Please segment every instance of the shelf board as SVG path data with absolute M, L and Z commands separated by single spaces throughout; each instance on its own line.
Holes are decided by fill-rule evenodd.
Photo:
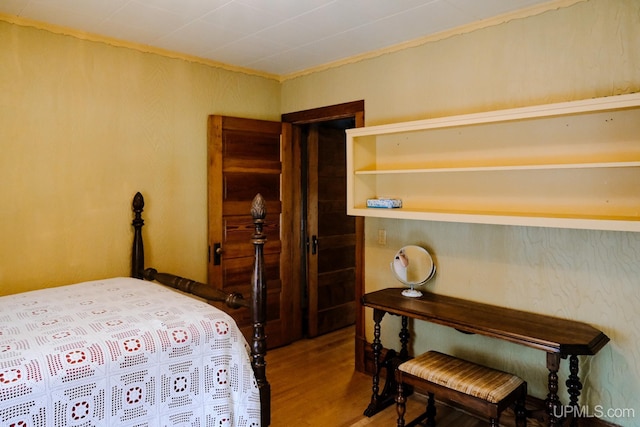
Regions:
M 473 166 L 451 167 L 439 167 L 384 169 L 366 169 L 354 171 L 356 175 L 404 174 L 427 173 L 462 172 L 512 171 L 525 170 L 575 169 L 615 168 L 640 167 L 640 161 L 619 161 L 621 162 L 583 163 L 566 163 L 544 164 L 514 165 L 490 166 Z
M 391 209 L 379 208 L 350 208 L 347 215 L 386 218 L 422 220 L 449 222 L 502 225 L 543 227 L 619 231 L 631 231 L 640 232 L 640 217 L 620 216 L 596 216 L 550 215 L 527 213 L 516 213 L 473 211 L 440 211 L 414 210 L 407 208 L 395 208 Z
M 571 101 L 552 104 L 540 105 L 492 111 L 426 119 L 406 122 L 386 124 L 348 129 L 346 134 L 353 137 L 409 132 L 470 125 L 487 124 L 526 119 L 532 119 L 595 112 L 637 107 L 640 103 L 640 93 L 628 94 L 577 101 Z

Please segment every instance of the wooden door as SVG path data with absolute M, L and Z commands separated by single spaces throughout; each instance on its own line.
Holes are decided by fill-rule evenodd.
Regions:
M 291 181 L 288 176 L 286 140 L 290 126 L 283 123 L 213 115 L 209 117 L 208 130 L 208 156 L 209 264 L 208 275 L 210 284 L 229 292 L 237 292 L 249 296 L 254 252 L 250 239 L 253 233 L 250 211 L 251 202 L 256 193 L 261 193 L 266 202 L 267 212 L 264 229 L 267 239 L 264 249 L 265 270 L 267 282 L 267 332 L 269 349 L 289 343 L 292 335 L 287 330 L 292 326 L 290 317 L 292 302 L 291 292 L 286 291 L 291 286 L 288 254 L 292 251 L 288 250 L 291 222 L 287 188 L 281 183 Z M 251 331 L 250 311 L 246 309 L 229 309 L 220 304 L 216 305 L 233 316 L 246 337 L 250 337 Z
M 306 205 L 307 237 L 307 293 L 308 335 L 314 337 L 355 323 L 356 300 L 356 219 L 346 215 L 346 157 L 344 129 L 330 126 L 326 124 L 312 124 L 309 128 L 307 143 L 307 201 Z

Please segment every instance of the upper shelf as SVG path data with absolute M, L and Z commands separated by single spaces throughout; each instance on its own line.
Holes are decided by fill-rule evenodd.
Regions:
M 347 130 L 347 193 L 348 213 L 352 215 L 445 221 L 631 231 L 640 231 L 640 195 L 637 190 L 640 179 L 640 93 L 595 99 L 351 129 Z M 366 199 L 378 197 L 402 198 L 403 209 L 366 209 Z
M 429 167 L 413 169 L 389 169 L 367 170 L 359 170 L 354 173 L 357 175 L 377 174 L 430 173 L 455 172 L 470 172 L 475 171 L 480 172 L 484 171 L 517 170 L 565 169 L 610 168 L 623 168 L 636 167 L 640 166 L 640 160 L 636 161 L 616 161 L 602 162 L 538 164 L 488 166 L 469 166 L 447 167 L 437 166 L 439 167 Z

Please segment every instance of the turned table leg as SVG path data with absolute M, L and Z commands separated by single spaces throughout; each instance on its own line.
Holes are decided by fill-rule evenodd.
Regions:
M 371 417 L 383 409 L 394 403 L 396 398 L 397 384 L 395 380 L 395 371 L 397 366 L 409 357 L 400 357 L 393 348 L 388 350 L 383 361 L 381 358 L 383 348 L 380 337 L 381 335 L 381 321 L 387 311 L 378 309 L 374 309 L 374 338 L 372 346 L 374 361 L 374 373 L 372 381 L 372 395 L 371 400 L 367 408 L 364 412 L 365 416 Z M 407 326 L 408 322 L 407 317 L 402 316 L 402 330 L 400 334 L 402 345 L 402 349 L 401 354 L 408 354 L 407 347 L 409 339 L 409 334 Z M 381 391 L 380 382 L 380 375 L 383 368 L 386 372 L 386 380 L 384 386 Z M 405 396 L 411 393 L 411 390 L 405 390 Z
M 380 337 L 381 333 L 381 322 L 386 312 L 378 309 L 374 309 L 374 338 L 372 344 L 374 363 L 374 372 L 372 382 L 372 394 L 370 403 L 364 413 L 364 415 L 369 417 L 372 416 L 380 410 L 379 403 L 379 385 L 381 366 L 380 355 L 381 357 L 382 346 Z
M 574 416 L 570 425 L 573 427 L 577 425 L 577 419 L 576 415 L 579 411 L 579 397 L 581 393 L 582 385 L 579 376 L 579 360 L 577 355 L 571 355 L 569 360 L 570 364 L 569 363 L 570 374 L 566 382 L 568 393 L 570 397 L 569 406 L 573 411 Z
M 401 316 L 401 331 L 399 335 L 401 345 L 401 349 L 399 355 L 401 360 L 406 360 L 409 358 L 408 349 L 408 343 L 410 338 L 410 334 L 408 330 L 408 316 Z
M 547 369 L 549 370 L 548 385 L 549 392 L 546 401 L 546 410 L 548 417 L 548 426 L 553 427 L 560 426 L 560 420 L 557 416 L 561 408 L 560 401 L 557 393 L 558 391 L 558 377 L 557 373 L 560 366 L 560 353 L 547 353 Z

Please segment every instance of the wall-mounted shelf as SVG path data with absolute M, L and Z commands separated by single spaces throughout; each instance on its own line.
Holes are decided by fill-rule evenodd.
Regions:
M 347 201 L 349 215 L 440 221 L 631 231 L 640 231 L 640 93 L 610 97 L 368 127 L 347 130 Z M 396 209 L 366 208 L 366 200 L 374 197 L 390 197 L 402 199 L 403 207 Z

